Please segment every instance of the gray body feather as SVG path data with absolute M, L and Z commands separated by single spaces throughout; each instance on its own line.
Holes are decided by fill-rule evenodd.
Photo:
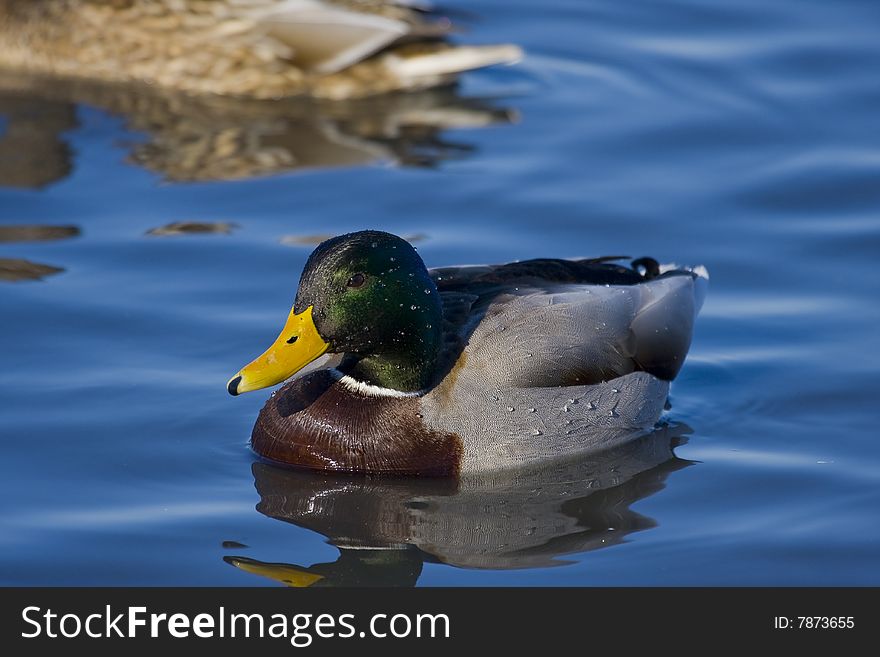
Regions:
M 425 425 L 457 433 L 463 444 L 462 472 L 518 467 L 535 462 L 613 447 L 651 429 L 659 419 L 667 398 L 670 380 L 677 374 L 690 345 L 694 323 L 705 290 L 706 276 L 682 270 L 640 283 L 628 285 L 541 284 L 510 287 L 496 295 L 459 330 L 463 346 L 450 373 L 421 399 Z

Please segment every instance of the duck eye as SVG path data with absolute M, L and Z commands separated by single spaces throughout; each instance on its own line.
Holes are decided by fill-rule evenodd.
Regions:
M 294 335 L 295 336 L 291 336 L 286 342 L 289 344 L 292 344 L 296 342 L 298 340 L 298 336 Z
M 347 283 L 347 287 L 352 288 L 358 288 L 362 287 L 366 280 L 365 274 L 358 273 L 350 277 Z

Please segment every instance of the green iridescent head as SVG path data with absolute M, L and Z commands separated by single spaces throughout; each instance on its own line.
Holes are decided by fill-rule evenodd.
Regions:
M 280 382 L 325 352 L 346 354 L 339 369 L 361 382 L 406 392 L 422 390 L 429 385 L 434 375 L 441 339 L 442 307 L 439 294 L 421 258 L 408 242 L 392 234 L 376 231 L 362 231 L 332 238 L 319 245 L 307 260 L 293 307 L 285 328 L 268 351 L 245 368 L 229 382 L 229 392 L 236 394 Z

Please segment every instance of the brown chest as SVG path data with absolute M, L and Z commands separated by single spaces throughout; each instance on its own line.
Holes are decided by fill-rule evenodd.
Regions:
M 456 434 L 435 431 L 426 427 L 422 419 L 418 397 L 386 397 L 372 396 L 350 389 L 327 370 L 322 370 L 288 383 L 269 399 L 259 415 L 252 434 L 252 448 L 262 456 L 278 462 L 320 470 L 377 474 L 452 476 L 458 475 L 462 452 L 461 440 Z

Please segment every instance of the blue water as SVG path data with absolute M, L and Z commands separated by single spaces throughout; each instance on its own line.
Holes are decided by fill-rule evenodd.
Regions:
M 79 228 L 62 239 L 0 241 L 0 258 L 63 268 L 38 280 L 0 280 L 0 329 L 4 382 L 0 389 L 0 583 L 7 585 L 278 585 L 274 580 L 231 566 L 223 556 L 294 565 L 322 575 L 321 582 L 438 585 L 880 585 L 880 444 L 878 440 L 880 251 L 880 5 L 873 2 L 659 2 L 480 0 L 466 6 L 481 17 L 467 41 L 519 43 L 529 54 L 520 65 L 467 75 L 453 98 L 425 99 L 425 107 L 467 102 L 479 125 L 376 134 L 357 123 L 364 113 L 381 117 L 387 108 L 313 109 L 321 120 L 289 118 L 292 110 L 224 108 L 198 114 L 204 124 L 256 125 L 283 164 L 211 175 L 215 157 L 189 168 L 173 137 L 165 159 L 143 146 L 162 141 L 158 124 L 182 125 L 171 112 L 149 120 L 98 93 L 0 91 L 0 226 L 63 225 Z M 665 429 L 632 450 L 510 485 L 459 490 L 288 473 L 258 463 L 246 442 L 267 392 L 229 398 L 225 381 L 276 336 L 311 248 L 298 240 L 373 227 L 413 237 L 428 266 L 623 253 L 709 267 L 712 282 L 687 362 L 674 385 Z M 226 232 L 156 236 L 146 231 L 178 221 L 234 223 Z M 341 154 L 327 145 L 302 154 L 328 124 L 360 145 Z M 301 167 L 283 155 L 291 142 Z

